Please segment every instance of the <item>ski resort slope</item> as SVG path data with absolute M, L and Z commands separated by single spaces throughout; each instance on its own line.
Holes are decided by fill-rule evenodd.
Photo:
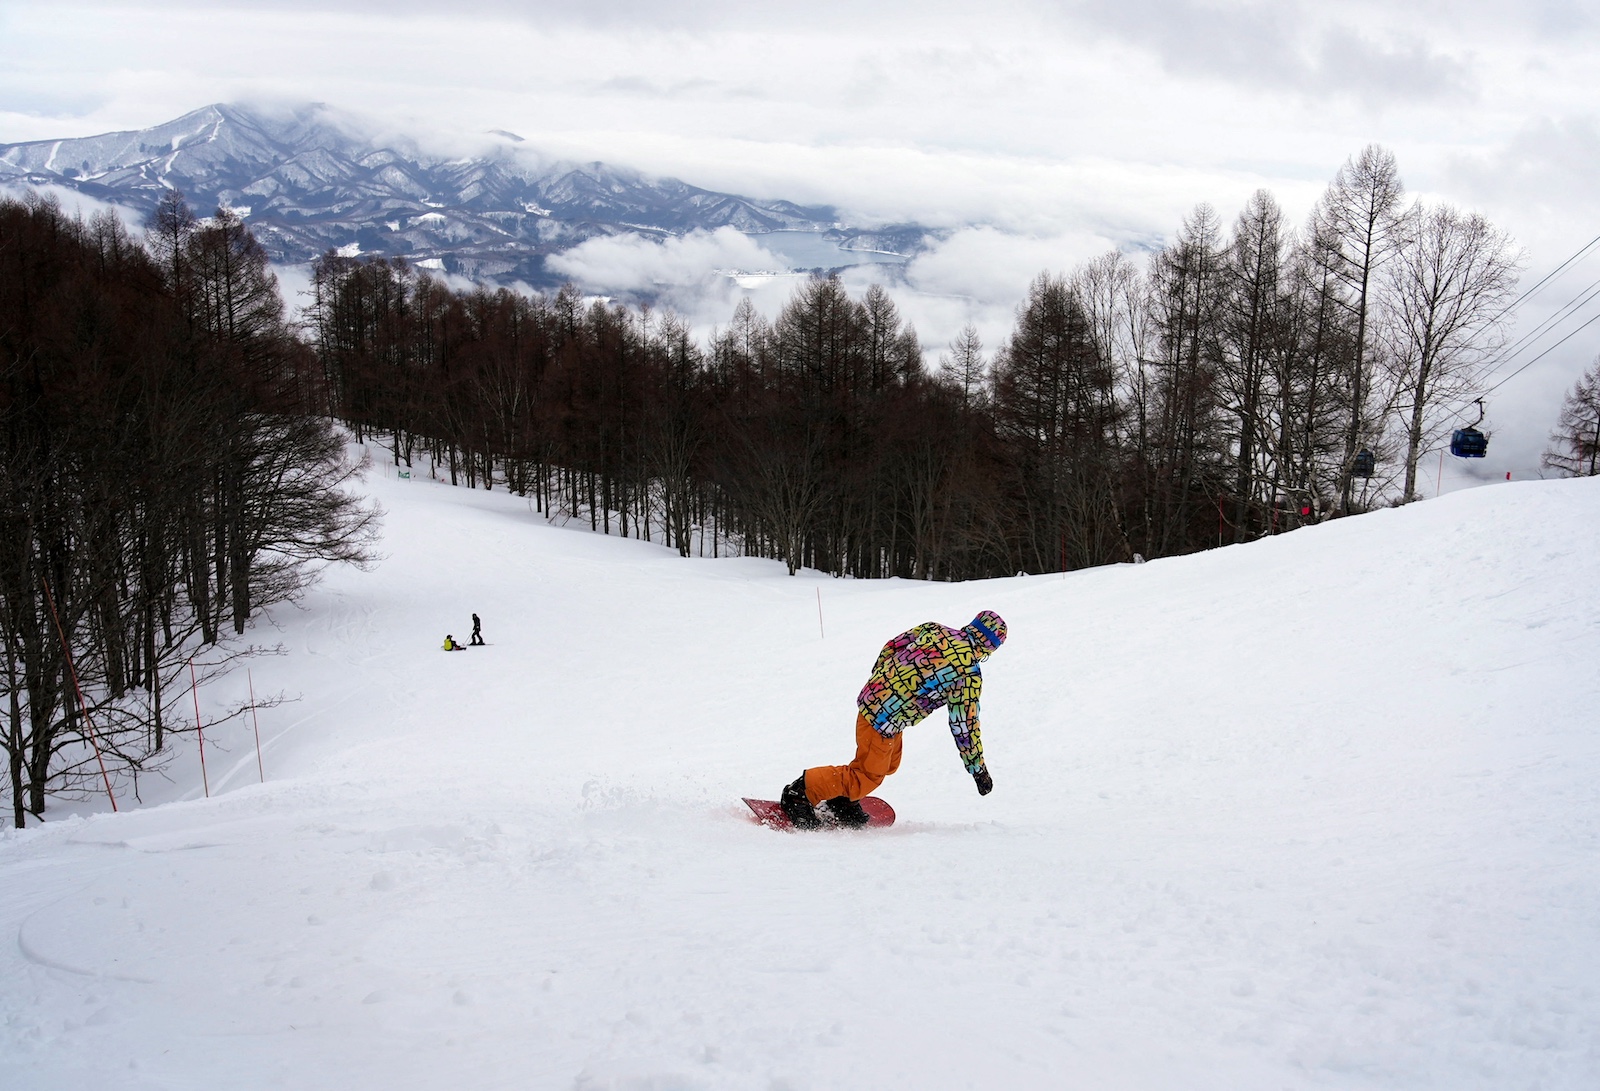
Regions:
M 251 634 L 285 653 L 253 661 L 255 688 L 296 698 L 261 713 L 266 784 L 260 784 L 248 721 L 217 726 L 207 739 L 212 798 L 202 796 L 193 739 L 169 767 L 171 802 L 147 776 L 133 810 L 69 815 L 0 840 L 0 1087 L 20 1089 L 562 1089 L 604 1091 L 1010 1088 L 1158 1089 L 1593 1088 L 1600 1085 L 1600 673 L 1600 480 L 1492 486 L 1199 556 L 1056 575 L 952 585 L 834 580 L 752 559 L 684 559 L 656 545 L 552 526 L 517 497 L 394 477 L 381 461 L 368 486 L 387 511 L 382 562 L 369 572 L 339 571 Z M 908 732 L 903 768 L 880 789 L 901 817 L 888 831 L 780 833 L 753 824 L 739 797 L 773 796 L 806 765 L 847 760 L 853 746 L 853 700 L 884 640 L 927 619 L 959 625 L 986 606 L 1007 618 L 1010 641 L 986 664 L 981 723 L 996 791 L 980 799 L 939 717 Z M 445 632 L 465 640 L 476 609 L 490 646 L 443 654 Z M 240 676 L 203 692 L 211 711 L 245 695 Z

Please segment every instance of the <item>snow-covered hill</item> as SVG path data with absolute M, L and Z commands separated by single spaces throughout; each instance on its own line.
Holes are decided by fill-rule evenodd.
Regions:
M 1571 1088 L 1600 1087 L 1600 672 L 1599 481 L 1494 486 L 1182 560 L 962 585 L 827 580 L 751 559 L 682 559 L 656 546 L 548 525 L 517 498 L 394 478 L 389 470 L 370 485 L 387 510 L 386 559 L 372 573 L 340 572 L 255 635 L 282 640 L 288 654 L 254 664 L 255 686 L 303 695 L 262 715 L 267 784 L 259 785 L 247 724 L 217 730 L 208 749 L 214 798 L 202 800 L 192 749 L 170 767 L 180 802 L 53 821 L 0 842 L 0 1087 L 674 1090 L 680 1088 Z M 785 835 L 754 826 L 739 801 L 850 753 L 854 696 L 884 639 L 925 619 L 962 623 L 984 606 L 1007 617 L 1011 640 L 987 665 L 982 720 L 996 791 L 980 799 L 937 720 L 911 730 L 903 768 L 881 790 L 901 814 L 892 831 Z M 436 650 L 446 630 L 463 637 L 475 609 L 491 645 L 453 656 Z M 244 678 L 205 695 L 215 706 L 243 693 Z
M 462 157 L 430 153 L 409 140 L 373 138 L 360 122 L 319 104 L 275 112 L 219 103 L 148 129 L 80 138 L 0 145 L 0 185 L 60 185 L 149 213 L 169 187 L 181 189 L 202 215 L 221 204 L 240 210 L 275 261 L 306 262 L 329 250 L 397 255 L 470 277 L 544 285 L 561 279 L 545 270 L 544 258 L 597 237 L 629 233 L 658 238 L 728 227 L 750 234 L 812 232 L 850 249 L 912 249 L 921 243 L 925 229 L 910 224 L 867 232 L 837 222 L 835 209 L 745 198 L 598 162 L 581 164 L 551 159 L 527 148 L 516 134 L 497 132 L 482 155 Z M 841 249 L 839 265 L 851 260 Z

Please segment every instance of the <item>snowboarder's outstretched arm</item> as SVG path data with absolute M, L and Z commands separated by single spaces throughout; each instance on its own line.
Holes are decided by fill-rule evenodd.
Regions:
M 948 705 L 951 731 L 964 765 L 974 778 L 981 796 L 992 790 L 992 780 L 987 771 L 983 753 L 979 719 L 979 699 L 981 691 L 981 676 L 975 673 L 968 676 L 959 693 L 951 697 Z

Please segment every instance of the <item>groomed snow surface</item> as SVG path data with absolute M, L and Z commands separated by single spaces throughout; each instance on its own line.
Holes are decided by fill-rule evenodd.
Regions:
M 18 1089 L 719 1089 L 1082 1088 L 1086 1089 L 1573 1088 L 1600 1087 L 1600 555 L 1600 480 L 1499 485 L 1181 560 L 958 585 L 834 580 L 760 560 L 682 559 L 659 546 L 550 525 L 517 497 L 396 478 L 381 453 L 368 487 L 388 512 L 381 565 L 339 572 L 251 633 L 287 653 L 253 662 L 255 688 L 300 698 L 262 713 L 267 783 L 259 781 L 248 721 L 216 727 L 207 742 L 213 798 L 203 800 L 192 738 L 173 761 L 168 803 L 145 777 L 145 806 L 115 815 L 60 807 L 43 827 L 0 837 L 0 1087 Z M 889 831 L 784 834 L 753 825 L 740 796 L 773 796 L 805 766 L 849 758 L 854 698 L 883 641 L 919 621 L 962 624 L 984 606 L 1007 618 L 1011 639 L 987 665 L 981 723 L 996 791 L 980 799 L 939 718 L 911 729 L 901 771 L 880 789 L 901 817 Z M 491 646 L 445 655 L 443 634 L 466 638 L 475 609 Z M 203 691 L 208 710 L 244 697 L 244 672 Z

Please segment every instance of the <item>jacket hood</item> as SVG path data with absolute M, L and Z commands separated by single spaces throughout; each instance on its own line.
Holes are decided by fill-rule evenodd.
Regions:
M 981 610 L 969 625 L 964 626 L 962 630 L 982 658 L 986 658 L 1006 640 L 1006 623 L 998 614 L 990 610 Z

